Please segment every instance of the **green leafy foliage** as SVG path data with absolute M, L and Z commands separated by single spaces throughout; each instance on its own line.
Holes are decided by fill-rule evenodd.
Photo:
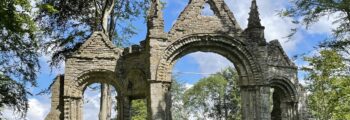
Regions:
M 310 84 L 308 85 L 308 89 L 311 94 L 310 94 L 308 99 L 310 108 L 312 113 L 317 119 L 324 120 L 343 120 L 350 119 L 350 88 L 348 87 L 350 84 L 350 76 L 346 73 L 345 65 L 341 57 L 336 51 L 332 50 L 322 50 L 319 56 L 314 56 L 305 59 L 310 63 L 310 67 L 304 68 L 308 73 L 307 79 Z
M 24 86 L 8 77 L 0 74 L 0 109 L 7 107 L 13 108 L 15 111 L 21 114 L 21 117 L 25 117 L 28 109 L 28 100 L 26 95 L 27 93 Z M 2 118 L 1 111 L 0 112 L 0 119 Z
M 146 120 L 147 118 L 147 111 L 146 100 L 142 99 L 137 99 L 139 100 L 134 100 L 132 101 L 131 114 L 132 117 L 130 118 L 133 120 Z
M 25 0 L 2 0 L 0 3 L 0 17 L 1 15 L 0 24 L 0 72 L 4 75 L 14 77 L 25 82 L 29 82 L 35 86 L 36 73 L 39 67 L 38 60 L 38 55 L 37 51 L 39 48 L 39 42 L 36 38 L 37 27 L 33 19 L 30 14 L 31 8 L 29 1 Z
M 234 68 L 228 68 L 224 70 L 215 74 L 202 79 L 197 82 L 192 88 L 187 88 L 182 84 L 177 81 L 175 77 L 173 77 L 171 88 L 171 92 L 172 106 L 171 111 L 173 120 L 186 120 L 192 116 L 198 119 L 206 119 L 211 118 L 215 119 L 236 120 L 241 120 L 241 102 L 239 90 L 237 84 L 237 74 Z M 145 100 L 133 100 L 131 112 L 132 116 L 132 120 L 142 120 L 146 119 L 147 115 L 147 110 Z
M 240 120 L 240 100 L 239 89 L 237 89 L 237 85 L 235 80 L 237 80 L 236 73 L 231 67 L 227 69 L 218 73 L 202 79 L 191 88 L 185 92 L 183 101 L 186 109 L 197 118 L 200 119 L 212 118 L 215 119 L 225 119 Z
M 60 12 L 58 10 L 54 8 L 55 7 L 50 4 L 43 4 L 39 6 L 41 10 L 42 10 L 48 13 L 49 14 L 54 14 Z
M 189 118 L 189 116 L 188 112 L 185 108 L 182 100 L 184 99 L 184 95 L 186 90 L 185 86 L 177 81 L 175 77 L 173 75 L 173 78 L 171 88 L 171 95 L 172 105 L 171 109 L 172 117 L 173 120 L 185 120 Z
M 14 111 L 19 112 L 22 116 L 20 117 L 25 117 L 27 109 L 28 109 L 27 92 L 24 86 L 28 83 L 33 86 L 36 86 L 36 74 L 39 68 L 38 53 L 39 46 L 39 42 L 37 38 L 37 27 L 33 17 L 32 16 L 32 7 L 29 0 L 1 0 L 0 3 L 0 109 L 4 109 L 4 107 L 9 107 L 14 109 Z

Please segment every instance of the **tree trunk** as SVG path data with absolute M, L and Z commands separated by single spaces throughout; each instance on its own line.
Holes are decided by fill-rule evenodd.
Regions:
M 103 11 L 102 20 L 101 19 L 102 24 L 102 28 L 104 33 L 107 35 L 109 34 L 108 29 L 108 18 L 110 17 L 111 13 L 114 8 L 115 1 L 113 0 L 106 0 Z
M 101 92 L 100 107 L 99 120 L 109 120 L 111 117 L 111 101 L 112 103 L 111 97 L 111 93 L 110 86 L 107 84 L 101 84 Z
M 109 120 L 111 117 L 111 107 L 112 102 L 110 85 L 106 84 L 101 84 L 101 94 L 100 107 L 99 120 Z M 108 27 L 108 21 L 111 16 L 111 14 L 114 8 L 115 0 L 106 0 L 105 3 L 103 10 L 102 18 L 101 19 L 102 29 L 104 33 L 108 36 L 109 36 Z

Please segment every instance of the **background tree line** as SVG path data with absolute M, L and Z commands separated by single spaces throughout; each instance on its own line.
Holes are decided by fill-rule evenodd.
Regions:
M 350 0 L 291 0 L 291 6 L 281 12 L 282 17 L 290 17 L 294 19 L 294 24 L 299 24 L 307 28 L 311 25 L 319 21 L 321 17 L 337 16 L 331 20 L 335 28 L 331 28 L 333 33 L 328 39 L 323 40 L 315 50 L 320 54 L 308 56 L 301 56 L 309 63 L 309 65 L 300 69 L 307 72 L 306 79 L 307 83 L 306 87 L 309 94 L 308 101 L 311 114 L 316 120 L 346 120 L 350 119 L 350 60 Z M 295 33 L 298 29 L 291 30 Z

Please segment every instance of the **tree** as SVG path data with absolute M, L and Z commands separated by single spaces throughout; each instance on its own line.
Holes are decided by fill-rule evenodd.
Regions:
M 191 112 L 190 114 L 199 119 L 206 119 L 210 118 L 215 119 L 234 119 L 232 120 L 240 119 L 240 101 L 239 90 L 233 87 L 235 84 L 237 79 L 234 77 L 236 73 L 231 67 L 223 71 L 202 79 L 191 88 L 185 92 L 183 101 L 186 109 Z
M 336 51 L 332 50 L 322 50 L 319 56 L 314 56 L 305 59 L 309 62 L 310 67 L 304 68 L 308 73 L 307 80 L 310 82 L 307 88 L 310 93 L 308 100 L 309 102 L 309 106 L 313 115 L 320 120 L 341 120 L 350 119 L 350 88 L 348 87 L 350 84 L 350 76 L 346 72 L 344 64 L 340 55 Z
M 185 86 L 177 81 L 177 79 L 173 76 L 171 87 L 171 98 L 172 104 L 171 108 L 172 118 L 174 120 L 184 120 L 188 119 L 189 115 L 184 106 L 184 102 L 182 101 L 184 98 L 184 94 L 186 90 Z
M 320 45 L 321 48 L 327 50 L 320 51 L 321 55 L 306 58 L 306 61 L 310 62 L 311 68 L 304 68 L 304 70 L 308 71 L 308 75 L 307 79 L 310 83 L 308 90 L 309 90 L 311 94 L 309 100 L 312 113 L 320 120 L 331 119 L 338 120 L 349 119 L 349 96 L 348 98 L 349 90 L 346 86 L 349 86 L 349 71 L 344 69 L 349 69 L 349 64 L 350 46 L 350 0 L 291 0 L 292 6 L 289 6 L 285 11 L 281 12 L 283 16 L 291 17 L 295 19 L 295 23 L 305 25 L 307 29 L 312 24 L 319 21 L 321 17 L 335 16 L 332 22 L 336 26 L 330 39 L 323 41 Z
M 2 76 L 0 76 L 0 81 L 1 79 L 0 86 L 0 110 L 4 108 L 5 107 L 10 107 L 21 114 L 21 117 L 25 117 L 28 109 L 28 105 L 27 92 L 23 84 L 21 84 L 15 81 L 8 77 Z M 0 120 L 1 118 L 1 111 L 0 113 Z
M 23 118 L 28 108 L 27 97 L 27 92 L 24 86 L 28 83 L 32 86 L 36 86 L 36 73 L 39 68 L 38 56 L 39 42 L 37 38 L 37 27 L 35 22 L 32 16 L 32 7 L 28 0 L 1 0 L 0 3 L 0 90 L 0 109 L 6 106 L 14 108 L 14 110 L 21 113 Z
M 336 28 L 333 31 L 333 35 L 331 39 L 321 44 L 320 47 L 330 47 L 337 50 L 342 51 L 347 54 L 350 55 L 350 48 L 349 50 L 350 44 L 350 1 L 348 0 L 291 0 L 292 6 L 290 6 L 285 10 L 282 12 L 282 16 L 286 16 L 291 17 L 295 19 L 294 23 L 301 23 L 308 27 L 312 24 L 319 21 L 319 18 L 324 17 L 326 17 L 332 15 L 336 15 L 336 18 L 332 21 L 335 26 L 336 24 Z M 293 30 L 294 31 L 297 29 Z
M 147 111 L 146 100 L 144 99 L 139 99 L 137 100 L 132 100 L 131 113 L 131 120 L 143 120 L 147 119 Z
M 225 89 L 224 104 L 225 118 L 233 118 L 236 120 L 240 120 L 241 118 L 241 102 L 240 91 L 239 87 L 237 83 L 238 77 L 238 75 L 234 68 L 230 67 L 227 68 L 222 71 L 218 73 L 223 76 L 228 82 Z
M 37 20 L 43 31 L 43 37 L 51 39 L 45 43 L 45 51 L 49 53 L 53 53 L 51 63 L 52 66 L 56 66 L 65 59 L 65 57 L 74 51 L 95 31 L 103 31 L 117 47 L 122 47 L 129 37 L 136 34 L 134 27 L 129 23 L 145 13 L 149 5 L 149 0 L 79 0 L 45 0 L 40 4 L 41 12 Z

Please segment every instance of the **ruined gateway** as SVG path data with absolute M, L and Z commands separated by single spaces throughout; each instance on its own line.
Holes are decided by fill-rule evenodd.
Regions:
M 138 45 L 134 45 L 128 48 L 122 49 L 116 48 L 111 42 L 106 35 L 101 32 L 94 32 L 88 40 L 73 54 L 67 57 L 65 64 L 65 74 L 58 77 L 52 88 L 52 97 L 51 110 L 45 120 L 82 120 L 83 92 L 87 86 L 93 83 L 106 83 L 115 87 L 118 93 L 117 99 L 118 103 L 118 120 L 130 120 L 130 108 L 131 100 L 136 99 L 147 99 L 148 117 L 149 120 L 171 120 L 171 114 L 170 110 L 171 104 L 170 96 L 169 92 L 171 84 L 171 75 L 172 67 L 176 60 L 187 54 L 199 51 L 206 52 L 213 52 L 222 55 L 232 62 L 237 70 L 239 75 L 239 79 L 238 83 L 241 89 L 242 107 L 242 120 L 300 120 L 304 118 L 305 108 L 305 93 L 298 82 L 297 75 L 297 68 L 293 62 L 287 57 L 280 44 L 277 40 L 266 42 L 264 35 L 264 26 L 261 25 L 257 6 L 255 0 L 252 1 L 251 9 L 249 15 L 247 28 L 243 30 L 237 23 L 236 19 L 223 0 L 190 0 L 189 4 L 180 15 L 170 32 L 164 32 L 164 24 L 160 0 L 152 0 L 147 21 L 148 29 L 147 38 Z M 214 16 L 205 16 L 201 15 L 201 11 L 205 3 L 208 3 L 214 12 Z M 273 97 L 274 105 L 280 106 L 271 111 L 270 94 L 277 97 Z M 269 90 L 272 88 L 276 89 L 274 93 Z

